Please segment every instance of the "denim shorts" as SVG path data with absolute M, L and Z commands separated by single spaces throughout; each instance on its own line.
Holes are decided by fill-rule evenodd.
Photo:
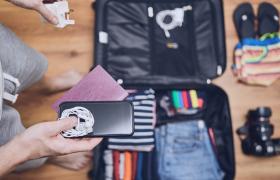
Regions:
M 194 121 L 189 121 L 177 123 L 171 123 L 160 127 L 156 129 L 156 146 L 158 165 L 158 173 L 161 180 L 216 180 L 223 179 L 224 173 L 220 168 L 215 155 L 214 151 L 212 147 L 204 121 L 200 120 Z

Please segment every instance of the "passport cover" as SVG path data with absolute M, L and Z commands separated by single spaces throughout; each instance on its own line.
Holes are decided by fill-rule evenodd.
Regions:
M 57 112 L 59 112 L 59 105 L 64 102 L 75 101 L 120 101 L 125 99 L 128 95 L 128 94 L 110 75 L 99 65 L 98 65 L 90 72 L 76 85 L 69 90 L 51 106 Z

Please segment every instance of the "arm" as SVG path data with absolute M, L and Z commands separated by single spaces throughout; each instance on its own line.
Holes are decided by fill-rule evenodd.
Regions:
M 60 133 L 63 131 L 73 128 L 77 123 L 77 119 L 73 118 L 68 118 L 59 121 L 47 122 L 37 124 L 29 128 L 21 134 L 16 137 L 11 141 L 5 145 L 0 148 L 1 159 L 0 160 L 0 177 L 9 172 L 17 165 L 25 161 L 40 158 L 40 157 L 53 156 L 68 154 L 76 152 L 90 151 L 103 139 L 99 138 L 93 138 L 71 139 L 67 139 L 63 137 Z
M 43 3 L 43 0 L 5 0 L 9 2 L 10 2 L 15 5 L 23 8 L 30 9 L 34 10 L 41 14 L 47 21 L 53 24 L 58 24 L 58 20 L 57 17 L 50 12 Z
M 29 151 L 28 148 L 23 148 L 23 147 L 17 137 L 11 141 L 3 146 L 0 147 L 1 160 L 0 161 L 0 177 L 9 172 L 13 170 L 16 166 L 17 165 L 23 162 L 28 160 L 29 155 Z

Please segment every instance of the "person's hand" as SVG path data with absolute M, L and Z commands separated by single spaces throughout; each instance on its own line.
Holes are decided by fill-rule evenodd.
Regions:
M 52 14 L 53 13 L 49 10 L 47 8 L 43 3 L 43 0 L 6 0 L 16 5 L 17 6 L 28 9 L 36 10 L 39 13 L 49 22 L 56 25 L 57 23 L 58 25 L 58 20 L 56 16 Z
M 74 127 L 77 123 L 77 119 L 72 117 L 57 121 L 40 123 L 30 127 L 15 139 L 19 145 L 23 147 L 20 148 L 28 150 L 28 155 L 27 159 L 34 159 L 47 156 L 51 156 L 62 155 L 77 152 L 89 151 L 93 149 L 97 145 L 101 142 L 102 138 L 86 138 L 74 139 L 64 138 L 60 133 L 63 131 L 68 130 Z

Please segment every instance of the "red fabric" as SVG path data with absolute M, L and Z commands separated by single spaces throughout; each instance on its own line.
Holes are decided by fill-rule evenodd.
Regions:
M 216 145 L 215 137 L 214 133 L 213 128 L 209 128 L 208 131 L 210 139 L 210 141 L 212 145 L 213 149 L 214 147 L 215 152 L 217 152 Z
M 114 180 L 120 180 L 119 168 L 120 158 L 120 152 L 118 151 L 113 151 L 113 166 L 114 170 L 113 175 Z
M 203 108 L 204 101 L 202 100 L 204 99 L 199 98 L 198 100 L 198 104 L 199 108 Z
M 137 156 L 138 156 L 137 152 L 133 151 L 135 152 L 132 152 L 132 180 L 135 180 L 136 179 L 137 167 Z
M 187 109 L 189 108 L 188 102 L 187 91 L 183 91 L 182 94 L 184 107 Z

